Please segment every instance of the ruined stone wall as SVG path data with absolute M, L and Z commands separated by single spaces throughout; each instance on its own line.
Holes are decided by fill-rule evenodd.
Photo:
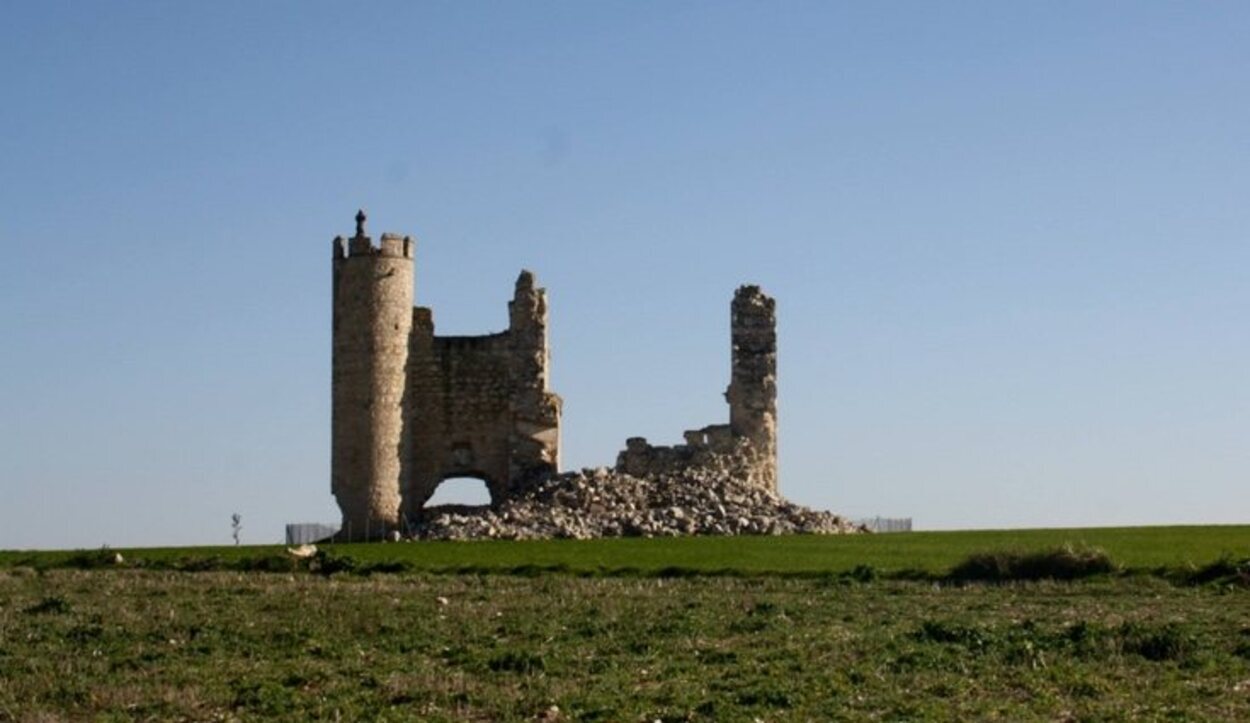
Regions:
M 707 466 L 715 454 L 725 454 L 733 452 L 736 446 L 729 425 L 708 425 L 700 430 L 689 430 L 684 433 L 685 444 L 670 446 L 650 445 L 644 437 L 628 438 L 625 449 L 619 454 L 616 467 L 617 471 L 639 477 L 652 476 L 695 467 Z
M 505 493 L 509 472 L 509 432 L 511 421 L 510 339 L 507 332 L 479 337 L 462 336 L 434 337 L 429 309 L 417 308 L 415 312 L 418 322 L 414 328 L 410 372 L 411 404 L 412 475 L 405 501 L 409 517 L 416 514 L 442 481 L 450 477 L 473 477 L 484 480 L 493 500 Z
M 617 458 L 616 471 L 640 477 L 672 474 L 693 469 L 716 469 L 732 467 L 736 476 L 764 489 L 777 491 L 776 364 L 775 302 L 754 285 L 738 288 L 731 306 L 731 331 L 732 359 L 731 382 L 725 395 L 730 407 L 730 423 L 713 425 L 684 432 L 685 444 L 670 446 L 652 446 L 643 438 L 630 438 Z
M 548 313 L 545 290 L 536 287 L 533 273 L 523 270 L 517 280 L 513 299 L 509 304 L 510 365 L 512 426 L 510 432 L 509 493 L 514 492 L 536 480 L 558 470 L 560 465 L 560 420 L 563 400 L 549 390 L 549 366 L 550 358 L 547 333 Z
M 341 537 L 356 540 L 378 539 L 408 526 L 443 480 L 453 477 L 475 477 L 485 481 L 494 503 L 520 493 L 558 470 L 561 399 L 549 390 L 546 291 L 535 286 L 533 273 L 522 271 L 509 307 L 509 328 L 503 332 L 478 336 L 436 336 L 431 309 L 413 306 L 413 240 L 385 233 L 376 247 L 365 233 L 365 215 L 360 211 L 352 239 L 335 238 L 333 262 L 332 437 L 331 488 L 343 514 Z
M 405 513 L 414 519 L 442 481 L 452 477 L 473 477 L 485 481 L 493 502 L 499 502 L 558 469 L 560 398 L 547 390 L 549 357 L 546 342 L 547 317 L 545 291 L 535 288 L 533 274 L 523 270 L 509 306 L 510 325 L 505 332 L 480 336 L 436 336 L 431 309 L 414 309 L 409 371 L 410 406 L 411 474 L 405 497 Z
M 741 286 L 736 291 L 731 308 L 732 376 L 726 395 L 730 408 L 730 427 L 735 437 L 749 440 L 757 457 L 760 475 L 770 489 L 777 489 L 776 324 L 774 299 L 764 294 L 758 286 Z
M 363 211 L 352 239 L 334 239 L 333 278 L 332 427 L 331 489 L 343 513 L 342 538 L 378 539 L 419 522 L 425 505 L 439 484 L 452 476 L 483 479 L 495 505 L 532 493 L 559 471 L 561 399 L 549 390 L 548 310 L 545 290 L 537 287 L 532 273 L 522 270 L 508 306 L 509 322 L 506 331 L 478 336 L 437 336 L 431 309 L 413 306 L 413 240 L 385 233 L 376 247 L 365 231 Z M 617 460 L 618 471 L 636 478 L 660 479 L 674 472 L 691 471 L 685 478 L 719 477 L 771 494 L 777 487 L 776 342 L 774 301 L 754 285 L 738 288 L 731 307 L 732 373 L 726 397 L 730 407 L 729 422 L 685 432 L 685 444 L 654 447 L 641 438 L 631 438 Z
M 361 539 L 378 538 L 399 527 L 400 491 L 406 480 L 405 389 L 412 302 L 413 240 L 385 233 L 377 247 L 365 233 L 363 213 L 358 214 L 356 235 L 345 243 L 340 236 L 333 243 L 332 425 L 331 488 L 343 513 L 343 535 Z

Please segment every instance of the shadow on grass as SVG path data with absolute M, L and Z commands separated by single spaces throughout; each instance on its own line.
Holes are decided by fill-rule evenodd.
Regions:
M 1193 586 L 1206 585 L 1225 587 L 1250 588 L 1250 558 L 1238 559 L 1229 554 L 1225 554 L 1215 561 L 1200 567 L 1188 566 L 1178 571 L 1162 570 L 1159 574 L 1182 584 Z

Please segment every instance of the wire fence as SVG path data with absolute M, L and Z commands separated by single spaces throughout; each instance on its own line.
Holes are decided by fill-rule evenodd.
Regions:
M 286 525 L 285 530 L 286 545 L 295 545 L 316 543 L 335 535 L 340 529 L 338 525 L 319 523 L 292 523 Z
M 307 522 L 303 523 L 287 523 L 285 527 L 285 538 L 288 545 L 319 543 L 345 542 L 346 543 L 379 541 L 388 530 L 375 522 L 371 529 L 368 522 L 362 527 L 353 528 L 350 522 L 345 526 L 339 524 Z
M 857 523 L 866 527 L 871 531 L 879 533 L 912 532 L 912 518 L 885 518 L 879 517 L 865 518 L 857 521 Z

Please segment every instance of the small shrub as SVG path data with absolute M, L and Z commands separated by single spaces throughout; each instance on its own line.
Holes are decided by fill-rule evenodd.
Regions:
M 936 670 L 949 665 L 949 660 L 943 649 L 935 646 L 927 646 L 905 650 L 892 660 L 886 661 L 886 670 L 894 674 Z
M 294 711 L 296 702 L 295 694 L 278 683 L 273 681 L 243 682 L 233 684 L 235 694 L 232 703 L 234 708 L 251 712 L 266 716 L 273 716 L 281 714 L 289 714 Z
M 960 645 L 969 649 L 980 650 L 989 646 L 992 637 L 990 632 L 981 628 L 952 622 L 926 620 L 922 622 L 920 628 L 912 633 L 912 637 L 918 641 Z
M 339 555 L 321 549 L 309 560 L 309 569 L 320 574 L 328 576 L 337 573 L 353 573 L 361 566 L 356 559 L 348 555 Z
M 859 564 L 847 573 L 848 577 L 856 582 L 867 583 L 875 581 L 879 576 L 878 572 L 873 566 L 866 564 Z
M 953 568 L 948 575 L 949 579 L 962 582 L 970 581 L 999 582 L 1049 580 L 1074 580 L 1114 572 L 1119 568 L 1104 551 L 1096 548 L 1079 548 L 1066 545 L 1059 548 L 1032 552 L 1000 551 L 973 554 Z
M 83 551 L 76 552 L 64 561 L 63 567 L 87 570 L 116 567 L 119 563 L 119 555 L 106 546 L 97 550 Z
M 1194 637 L 1174 622 L 1159 626 L 1153 626 L 1129 622 L 1121 625 L 1117 631 L 1122 651 L 1129 654 L 1134 654 L 1155 662 L 1172 660 L 1177 661 L 1186 659 L 1198 647 Z
M 1110 641 L 1114 633 L 1104 625 L 1083 620 L 1079 620 L 1062 630 L 1058 641 L 1063 647 L 1079 658 L 1087 659 L 1105 656 L 1112 645 Z

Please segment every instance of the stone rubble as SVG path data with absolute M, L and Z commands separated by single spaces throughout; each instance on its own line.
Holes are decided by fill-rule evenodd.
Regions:
M 410 528 L 412 538 L 437 540 L 586 538 L 703 535 L 843 534 L 866 531 L 832 512 L 817 511 L 786 501 L 776 493 L 753 482 L 744 474 L 744 455 L 717 455 L 713 463 L 640 478 L 605 468 L 590 469 L 557 475 L 495 506 L 430 508 Z

